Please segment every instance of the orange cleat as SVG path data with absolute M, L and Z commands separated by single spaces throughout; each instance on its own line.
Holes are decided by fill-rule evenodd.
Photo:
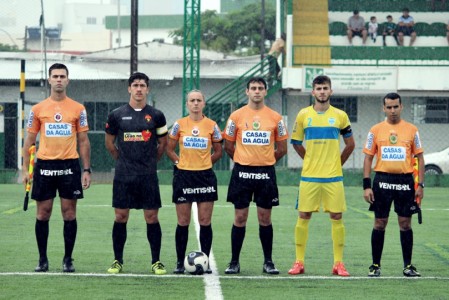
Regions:
M 344 262 L 338 262 L 334 264 L 332 272 L 334 276 L 335 275 L 346 277 L 350 275 L 346 269 L 343 263 Z
M 305 271 L 303 262 L 299 261 L 297 261 L 293 264 L 292 268 L 288 271 L 288 274 L 293 275 L 305 274 L 304 273 Z

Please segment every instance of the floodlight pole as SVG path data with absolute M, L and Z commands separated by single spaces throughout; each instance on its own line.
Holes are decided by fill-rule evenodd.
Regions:
M 131 44 L 130 48 L 131 52 L 130 63 L 130 75 L 136 72 L 138 67 L 138 12 L 138 0 L 132 0 L 131 3 Z
M 47 56 L 46 51 L 47 53 L 46 45 L 45 26 L 44 7 L 43 0 L 41 0 L 41 13 L 40 20 L 41 42 L 41 57 L 42 61 L 41 72 L 41 81 L 40 85 L 45 87 L 45 92 L 47 98 L 48 96 L 48 83 L 46 79 L 47 61 Z

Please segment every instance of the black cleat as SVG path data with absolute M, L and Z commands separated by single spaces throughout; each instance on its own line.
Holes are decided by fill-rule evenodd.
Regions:
M 277 270 L 273 262 L 271 261 L 266 261 L 263 266 L 263 273 L 265 273 L 275 275 L 279 274 L 279 270 Z
M 73 262 L 73 259 L 70 257 L 65 257 L 63 260 L 63 272 L 66 272 L 71 273 L 75 272 L 75 269 L 72 262 Z
M 212 274 L 212 271 L 209 264 L 208 263 L 207 269 L 203 272 L 206 274 Z
M 407 277 L 420 277 L 421 275 L 413 265 L 407 265 L 403 270 L 403 275 Z
M 175 274 L 184 274 L 185 268 L 183 262 L 179 262 L 179 260 L 176 264 L 176 267 L 173 272 Z
M 225 274 L 236 274 L 240 273 L 240 266 L 238 262 L 231 261 L 225 271 Z
M 368 276 L 371 277 L 379 277 L 381 274 L 381 269 L 379 265 L 377 264 L 373 264 L 369 267 L 369 271 Z
M 40 258 L 38 264 L 35 269 L 35 272 L 47 272 L 49 268 L 48 259 L 46 258 Z

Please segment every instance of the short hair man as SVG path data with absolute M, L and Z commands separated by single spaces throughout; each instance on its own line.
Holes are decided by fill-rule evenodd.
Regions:
M 110 112 L 106 125 L 105 145 L 107 150 L 116 161 L 115 173 L 113 184 L 113 198 L 112 205 L 115 210 L 115 220 L 112 231 L 113 247 L 115 259 L 107 273 L 117 274 L 123 271 L 123 252 L 127 236 L 126 226 L 129 218 L 130 209 L 143 209 L 147 233 L 147 238 L 150 245 L 152 257 L 151 268 L 152 273 L 159 275 L 167 273 L 165 267 L 160 261 L 160 254 L 162 233 L 158 217 L 158 211 L 161 206 L 161 201 L 157 175 L 157 162 L 162 156 L 165 151 L 167 140 L 166 136 L 168 131 L 164 114 L 146 103 L 147 97 L 150 91 L 149 79 L 146 74 L 137 72 L 131 75 L 128 80 L 128 92 L 130 96 L 129 103 L 122 106 Z
M 400 46 L 404 46 L 404 36 L 410 36 L 410 42 L 409 46 L 412 46 L 416 39 L 416 33 L 414 29 L 415 22 L 413 17 L 409 15 L 409 9 L 404 7 L 403 11 L 403 15 L 399 18 L 398 27 L 398 37 Z
M 89 188 L 91 180 L 90 157 L 90 144 L 87 132 L 89 131 L 85 106 L 66 96 L 66 89 L 69 83 L 69 69 L 63 64 L 57 63 L 50 66 L 48 82 L 51 88 L 50 96 L 46 99 L 32 107 L 29 118 L 27 128 L 28 133 L 24 143 L 23 152 L 23 180 L 26 185 L 28 181 L 28 165 L 30 160 L 29 147 L 36 143 L 37 134 L 40 134 L 40 141 L 36 164 L 34 168 L 34 181 L 31 198 L 36 200 L 36 218 L 35 233 L 40 257 L 35 272 L 46 272 L 49 268 L 47 253 L 47 244 L 49 233 L 49 221 L 51 216 L 55 196 L 57 190 L 61 201 L 61 210 L 64 223 L 64 238 L 65 252 L 62 265 L 63 272 L 75 272 L 72 256 L 77 233 L 76 209 L 77 200 L 83 198 L 83 189 Z M 83 170 L 81 170 L 79 160 L 81 156 Z
M 291 140 L 294 149 L 304 161 L 299 188 L 297 208 L 299 213 L 294 233 L 295 239 L 295 253 L 296 259 L 292 267 L 288 272 L 291 276 L 305 273 L 304 263 L 306 246 L 309 232 L 308 226 L 313 213 L 319 211 L 322 205 L 324 211 L 329 213 L 331 221 L 334 260 L 332 274 L 340 276 L 349 276 L 343 261 L 343 254 L 345 238 L 345 228 L 343 222 L 343 213 L 346 209 L 346 204 L 344 191 L 342 166 L 353 152 L 355 145 L 350 122 L 348 116 L 345 112 L 330 105 L 330 98 L 332 94 L 331 80 L 328 76 L 320 75 L 313 80 L 313 87 L 312 94 L 315 98 L 314 104 L 299 111 L 295 122 Z M 340 153 L 340 135 L 342 136 L 345 146 Z
M 363 45 L 364 44 L 365 44 L 367 39 L 368 33 L 366 28 L 365 27 L 365 23 L 364 18 L 359 15 L 359 11 L 354 9 L 353 13 L 353 17 L 352 15 L 348 20 L 347 29 L 347 36 L 350 44 L 352 45 L 352 40 L 354 36 L 358 36 L 362 38 Z
M 273 228 L 271 220 L 272 206 L 279 206 L 279 197 L 274 164 L 287 153 L 287 146 L 288 132 L 281 115 L 265 105 L 264 100 L 267 93 L 267 84 L 262 77 L 253 77 L 248 80 L 246 91 L 248 98 L 248 104 L 233 112 L 228 119 L 224 134 L 225 144 L 224 148 L 229 157 L 235 161 L 228 189 L 227 201 L 234 203 L 235 215 L 231 236 L 232 259 L 224 273 L 229 274 L 235 274 L 240 272 L 239 258 L 244 239 L 250 203 L 254 200 L 257 206 L 257 212 L 259 224 L 259 234 L 264 255 L 263 273 L 279 274 L 272 260 Z
M 418 130 L 416 126 L 401 119 L 401 114 L 403 107 L 400 95 L 396 93 L 389 93 L 383 99 L 383 110 L 386 116 L 385 120 L 373 126 L 369 131 L 363 151 L 365 155 L 363 167 L 363 180 L 364 198 L 370 205 L 370 210 L 374 212 L 375 219 L 371 237 L 372 258 L 373 262 L 369 269 L 368 277 L 380 277 L 381 267 L 381 258 L 384 244 L 385 232 L 389 217 L 390 208 L 393 202 L 398 219 L 404 266 L 403 275 L 409 277 L 417 277 L 421 275 L 412 264 L 413 234 L 411 222 L 412 215 L 420 210 L 419 206 L 416 202 L 416 198 L 423 199 L 424 177 L 424 167 L 423 150 Z M 414 190 L 413 165 L 413 157 L 418 156 L 419 170 L 419 183 L 418 188 Z M 374 167 L 375 175 L 372 187 L 371 184 L 371 168 L 374 157 L 376 157 L 376 162 Z

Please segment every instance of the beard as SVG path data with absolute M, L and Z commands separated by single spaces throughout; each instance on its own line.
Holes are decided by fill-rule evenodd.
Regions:
M 330 96 L 328 97 L 324 100 L 321 100 L 317 97 L 315 97 L 315 99 L 318 103 L 323 104 L 327 103 L 328 101 L 329 103 Z

